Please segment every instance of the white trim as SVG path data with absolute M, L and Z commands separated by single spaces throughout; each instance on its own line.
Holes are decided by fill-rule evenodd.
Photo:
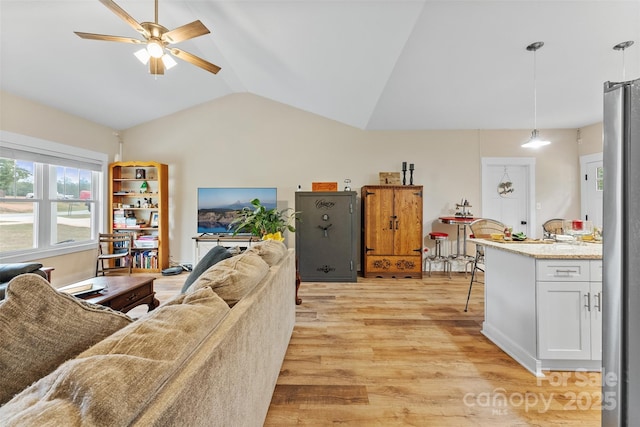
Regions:
M 108 154 L 72 146 L 6 131 L 0 130 L 0 142 L 3 148 L 13 149 L 26 151 L 27 150 L 55 157 L 63 156 L 69 159 L 73 159 L 78 161 L 101 165 L 102 179 L 97 186 L 101 194 L 105 194 L 104 190 L 108 183 Z M 89 242 L 73 243 L 45 248 L 35 248 L 3 255 L 0 259 L 3 263 L 12 262 L 24 262 L 83 251 L 96 249 L 96 244 L 94 240 Z M 102 205 L 95 203 L 102 215 L 96 215 L 94 227 L 98 230 L 103 230 L 106 216 L 106 204 L 103 199 Z
M 537 234 L 537 228 L 535 204 L 535 197 L 536 193 L 535 186 L 535 171 L 536 159 L 533 157 L 481 157 L 481 187 L 488 179 L 488 167 L 493 166 L 501 166 L 505 165 L 514 166 L 527 166 L 529 186 L 528 190 L 529 194 L 528 201 L 528 226 L 529 234 L 535 237 Z M 482 213 L 486 212 L 489 208 L 485 204 L 485 199 L 481 193 L 482 207 Z
M 32 150 L 46 155 L 57 156 L 63 154 L 68 158 L 72 158 L 77 160 L 95 164 L 100 161 L 104 166 L 102 172 L 107 172 L 108 155 L 104 153 L 93 151 L 78 147 L 70 146 L 50 141 L 37 138 L 0 130 L 0 141 L 4 147 L 20 149 L 27 147 Z
M 587 173 L 587 164 L 594 162 L 603 161 L 603 152 L 580 156 L 580 162 L 581 202 L 581 218 L 585 218 L 587 211 L 587 199 L 586 195 L 588 190 L 587 186 L 587 182 L 584 178 Z

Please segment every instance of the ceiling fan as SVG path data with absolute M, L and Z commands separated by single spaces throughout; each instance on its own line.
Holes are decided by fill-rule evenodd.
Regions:
M 104 5 L 142 35 L 145 40 L 126 37 L 80 32 L 75 32 L 80 38 L 138 44 L 146 44 L 146 48 L 136 52 L 136 56 L 144 63 L 148 61 L 150 74 L 159 75 L 164 74 L 165 69 L 170 68 L 177 63 L 167 53 L 199 67 L 214 74 L 220 72 L 220 67 L 188 52 L 171 46 L 174 44 L 210 33 L 204 24 L 198 20 L 171 30 L 166 28 L 158 23 L 158 0 L 155 0 L 155 22 L 145 22 L 139 23 L 112 0 L 98 0 Z

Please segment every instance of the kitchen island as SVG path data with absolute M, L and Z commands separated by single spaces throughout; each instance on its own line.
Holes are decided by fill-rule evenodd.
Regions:
M 482 331 L 484 335 L 536 376 L 544 376 L 544 370 L 572 371 L 577 370 L 600 371 L 602 364 L 602 245 L 598 243 L 534 243 L 506 242 L 481 239 L 470 239 L 474 243 L 485 247 L 485 318 Z

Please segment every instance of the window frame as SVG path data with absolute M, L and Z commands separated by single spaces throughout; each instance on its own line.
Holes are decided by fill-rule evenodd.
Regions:
M 74 242 L 64 243 L 42 247 L 37 242 L 36 247 L 23 250 L 8 252 L 0 254 L 0 259 L 3 263 L 32 261 L 39 259 L 70 254 L 95 249 L 97 242 L 97 233 L 104 229 L 107 205 L 105 196 L 108 180 L 108 154 L 5 131 L 0 130 L 0 140 L 2 149 L 23 151 L 40 155 L 44 158 L 50 157 L 51 163 L 37 161 L 36 167 L 42 170 L 37 179 L 41 181 L 50 179 L 49 174 L 50 165 L 55 164 L 55 157 L 69 159 L 79 164 L 83 163 L 97 165 L 98 171 L 102 174 L 102 178 L 92 183 L 92 200 L 94 208 L 94 214 L 91 229 L 95 230 L 91 239 L 80 242 Z M 36 219 L 36 239 L 40 240 L 42 236 L 50 236 L 52 228 L 56 225 L 51 215 L 51 205 L 57 201 L 39 193 L 33 200 L 36 204 L 33 208 L 37 210 Z M 42 182 L 34 183 L 34 191 L 37 184 L 40 191 L 47 188 Z M 47 203 L 41 202 L 47 198 Z M 43 209 L 45 205 L 49 207 Z

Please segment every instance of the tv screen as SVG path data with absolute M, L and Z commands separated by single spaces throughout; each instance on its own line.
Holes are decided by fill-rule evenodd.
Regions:
M 238 211 L 245 207 L 253 208 L 250 201 L 257 198 L 268 209 L 276 208 L 277 204 L 277 188 L 262 188 L 252 187 L 234 188 L 221 188 L 198 188 L 197 201 L 198 199 L 198 219 L 197 232 L 203 234 L 232 234 L 234 231 L 229 229 L 230 224 L 236 217 Z M 241 232 L 237 234 L 251 234 L 248 232 Z

